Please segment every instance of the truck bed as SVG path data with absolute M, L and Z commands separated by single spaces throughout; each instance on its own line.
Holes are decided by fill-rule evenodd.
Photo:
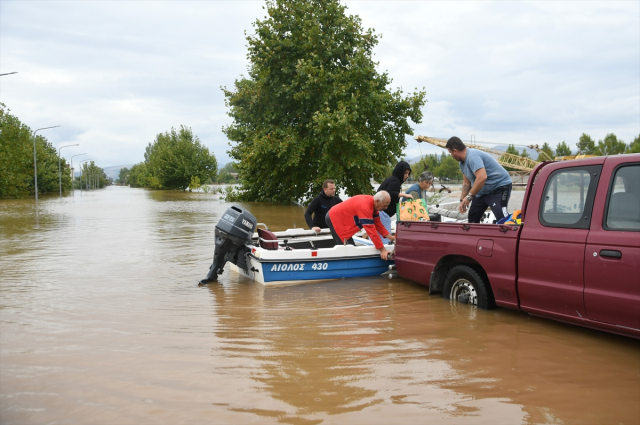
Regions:
M 396 267 L 400 276 L 430 287 L 430 292 L 436 292 L 442 289 L 445 273 L 437 273 L 449 269 L 457 264 L 474 264 L 483 272 L 491 283 L 496 305 L 511 308 L 519 308 L 515 281 L 518 238 L 520 233 L 520 226 L 511 226 L 490 224 L 445 223 L 427 222 L 400 222 L 396 230 L 398 239 L 402 241 L 396 245 Z

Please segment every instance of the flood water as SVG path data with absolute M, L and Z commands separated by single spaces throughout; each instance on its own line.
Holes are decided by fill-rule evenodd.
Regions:
M 267 289 L 227 270 L 216 283 L 198 287 L 197 281 L 205 276 L 212 259 L 215 223 L 228 205 L 212 194 L 153 191 L 111 186 L 103 190 L 63 197 L 41 197 L 37 210 L 33 199 L 0 201 L 0 420 L 1 424 L 266 423 L 305 424 L 355 424 L 424 423 L 449 424 L 640 424 L 640 341 L 537 318 L 504 309 L 483 311 L 467 305 L 454 305 L 436 295 L 429 296 L 427 288 L 399 278 L 358 278 Z M 257 218 L 275 230 L 304 226 L 302 207 L 244 204 Z

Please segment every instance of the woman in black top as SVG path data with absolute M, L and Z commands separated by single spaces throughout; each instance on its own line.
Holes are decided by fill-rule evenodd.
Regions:
M 411 173 L 410 165 L 404 161 L 398 162 L 393 171 L 391 176 L 385 179 L 379 187 L 377 191 L 386 190 L 390 195 L 391 201 L 388 207 L 384 212 L 390 217 L 394 216 L 396 213 L 396 206 L 399 202 L 399 197 L 409 198 L 413 197 L 407 193 L 403 193 L 401 187 L 403 182 L 406 181 Z

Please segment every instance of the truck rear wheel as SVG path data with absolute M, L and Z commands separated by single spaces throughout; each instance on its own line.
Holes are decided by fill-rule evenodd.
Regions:
M 473 268 L 463 265 L 459 265 L 452 268 L 449 272 L 445 281 L 442 292 L 442 297 L 448 299 L 464 303 L 469 303 L 485 310 L 496 307 L 491 293 L 487 289 L 487 285 L 482 278 Z

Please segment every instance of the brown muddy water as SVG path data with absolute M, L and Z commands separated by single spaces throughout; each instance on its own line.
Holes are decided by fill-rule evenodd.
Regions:
M 42 197 L 37 210 L 33 199 L 0 201 L 0 420 L 1 424 L 258 423 L 312 424 L 320 423 L 343 424 L 433 423 L 442 424 L 635 424 L 640 423 L 640 341 L 554 322 L 503 309 L 483 312 L 467 305 L 453 305 L 419 285 L 399 278 L 362 278 L 266 289 L 227 270 L 218 283 L 199 287 L 196 282 L 206 275 L 213 253 L 214 227 L 221 213 L 229 206 L 216 195 L 200 193 L 156 192 L 112 186 L 104 190 L 64 197 Z M 304 224 L 302 207 L 247 203 L 244 207 L 277 230 Z

